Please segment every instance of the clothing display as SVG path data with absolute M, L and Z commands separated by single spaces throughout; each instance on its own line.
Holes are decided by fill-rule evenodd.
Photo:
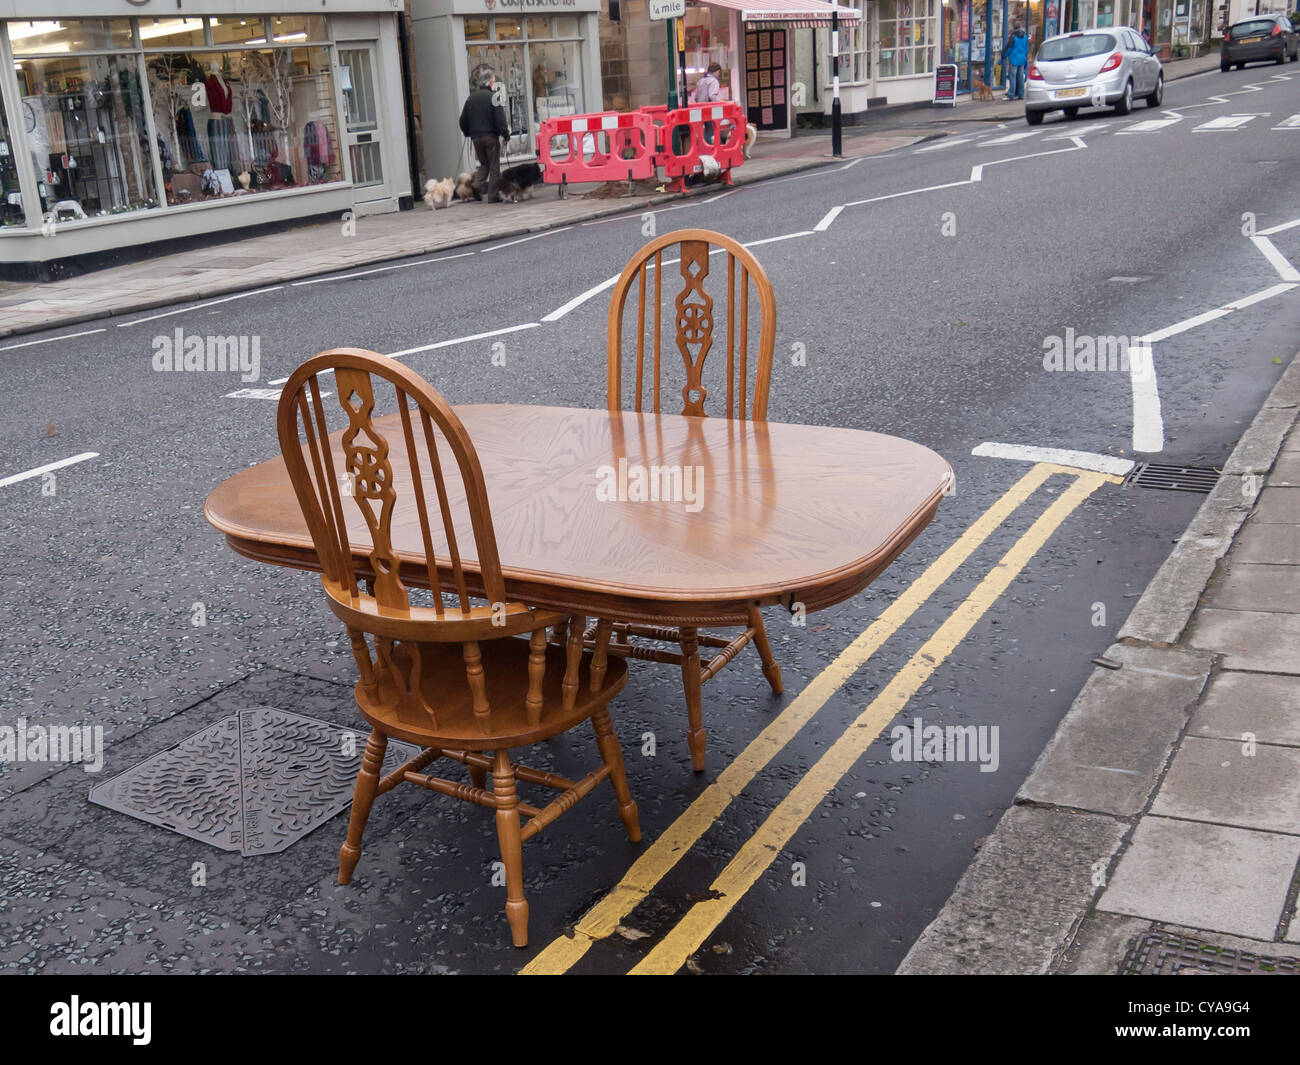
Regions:
M 230 87 L 219 72 L 213 72 L 207 77 L 205 85 L 208 107 L 213 114 L 230 114 L 233 108 L 233 95 Z
M 178 140 L 178 149 L 182 166 L 187 166 L 205 159 L 205 154 L 199 143 L 192 113 L 188 107 L 182 107 L 176 112 L 175 121 Z
M 311 121 L 305 127 L 303 141 L 304 153 L 308 163 L 309 183 L 323 183 L 327 179 L 328 169 L 334 162 L 333 146 L 328 127 L 321 121 Z
M 233 123 L 227 115 L 213 115 L 207 121 L 208 158 L 214 170 L 229 170 L 236 156 L 235 132 Z

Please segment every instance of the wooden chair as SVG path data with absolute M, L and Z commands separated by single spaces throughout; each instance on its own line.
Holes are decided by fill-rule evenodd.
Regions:
M 323 568 L 322 582 L 330 608 L 345 625 L 361 676 L 354 691 L 360 711 L 372 728 L 357 781 L 347 838 L 340 850 L 339 883 L 348 884 L 360 857 L 362 836 L 374 798 L 404 781 L 494 810 L 507 890 L 506 913 L 515 946 L 526 946 L 528 905 L 524 898 L 521 846 L 609 777 L 629 839 L 640 841 L 638 817 L 607 705 L 626 683 L 626 663 L 607 654 L 609 627 L 600 627 L 592 652 L 583 653 L 584 621 L 506 601 L 489 504 L 476 451 L 453 409 L 417 373 L 383 356 L 357 349 L 336 349 L 307 360 L 287 380 L 278 409 L 279 438 L 290 478 Z M 509 750 L 556 736 L 590 718 L 604 764 L 578 781 L 512 763 Z M 394 522 L 421 530 L 425 561 L 398 557 L 390 543 Z M 318 375 L 333 370 L 342 433 L 330 442 Z M 382 777 L 380 773 L 390 736 L 420 746 L 420 755 Z M 525 804 L 516 794 L 516 780 L 557 790 L 560 796 L 540 807 Z M 467 766 L 468 784 L 423 773 L 440 756 Z M 396 415 L 376 422 L 376 382 L 393 385 Z M 477 554 L 479 574 L 466 574 L 459 545 L 468 535 Z M 406 582 L 432 588 L 428 607 L 413 602 Z M 547 627 L 569 630 L 562 647 L 548 644 Z M 409 479 L 395 480 L 395 467 Z
M 613 290 L 607 321 L 607 409 L 661 412 L 661 401 L 676 407 L 675 394 L 662 387 L 664 334 L 670 333 L 682 367 L 681 415 L 706 417 L 705 362 L 714 349 L 715 332 L 725 332 L 725 372 L 722 378 L 726 419 L 765 421 L 775 341 L 776 307 L 771 282 L 753 255 L 730 237 L 708 230 L 686 229 L 659 236 L 641 248 L 623 270 Z M 688 739 L 695 771 L 704 770 L 706 735 L 702 722 L 702 687 L 752 641 L 760 656 L 763 673 L 775 695 L 783 692 L 780 669 L 772 653 L 758 605 L 750 606 L 747 626 L 732 639 L 701 633 L 694 627 L 676 628 L 614 622 L 613 655 L 681 665 L 688 716 Z M 636 291 L 635 371 L 624 381 L 624 338 L 628 302 Z M 718 649 L 706 662 L 700 658 L 700 646 Z M 758 337 L 751 344 L 750 317 L 757 317 Z M 670 321 L 664 323 L 665 292 L 671 301 Z M 588 631 L 588 646 L 594 647 L 598 626 Z M 653 644 L 678 644 L 679 653 Z M 651 646 L 632 642 L 633 637 L 651 642 Z M 714 364 L 723 358 L 720 343 Z M 670 352 L 666 362 L 677 366 Z M 725 288 L 725 318 L 721 300 Z

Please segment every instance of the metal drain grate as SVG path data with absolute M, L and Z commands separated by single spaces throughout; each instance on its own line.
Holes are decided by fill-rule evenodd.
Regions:
M 1129 475 L 1125 485 L 1152 489 L 1193 492 L 1207 494 L 1215 487 L 1221 473 L 1212 467 L 1183 466 L 1141 462 Z
M 368 734 L 268 707 L 257 707 L 229 716 L 91 789 L 91 802 L 229 851 L 238 851 L 246 856 L 281 852 L 349 806 Z M 390 741 L 385 758 L 385 774 L 419 752 L 412 745 Z M 344 754 L 344 739 L 352 735 L 355 754 Z
M 1212 974 L 1275 974 L 1300 975 L 1300 964 L 1293 958 L 1268 956 L 1218 947 L 1171 933 L 1154 931 L 1147 933 L 1130 948 L 1120 968 L 1120 975 L 1173 975 L 1199 973 Z

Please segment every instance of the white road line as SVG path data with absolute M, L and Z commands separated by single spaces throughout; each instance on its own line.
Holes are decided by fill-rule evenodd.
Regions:
M 1300 129 L 1300 114 L 1294 114 L 1283 120 L 1277 125 L 1271 128 L 1275 130 L 1294 129 Z
M 832 207 L 814 227 L 814 232 L 822 232 L 828 229 L 833 222 L 844 209 L 843 205 Z
M 88 452 L 41 466 L 27 471 L 0 479 L 0 487 L 40 476 L 48 472 L 99 457 L 99 453 Z
M 614 275 L 597 285 L 574 297 L 558 308 L 542 317 L 542 322 L 549 323 L 559 320 L 578 307 L 600 293 L 612 287 L 617 281 L 619 275 Z
M 1256 235 L 1263 236 L 1270 236 L 1300 226 L 1300 219 L 1296 219 L 1291 221 L 1258 231 Z
M 475 252 L 471 251 L 452 255 L 442 256 L 394 265 L 387 266 L 345 274 L 309 279 L 291 283 L 295 287 L 300 287 L 329 282 L 351 279 L 364 276 L 457 259 L 472 256 Z
M 918 194 L 963 186 L 980 179 L 972 177 L 964 180 L 909 190 L 903 192 L 888 194 L 857 201 L 853 201 L 841 206 L 848 207 L 859 206 Z
M 793 233 L 742 243 L 742 247 L 750 248 L 759 246 L 812 235 L 813 231 L 800 231 Z
M 1202 325 L 1296 288 L 1296 283 L 1281 283 L 1261 290 L 1219 307 L 1202 313 L 1139 337 L 1140 343 L 1149 345 L 1198 327 Z
M 572 229 L 572 226 L 567 226 L 557 229 L 547 230 L 504 243 L 495 245 L 481 250 L 485 253 L 510 247 L 547 236 L 560 233 L 566 232 Z
M 1294 282 L 1300 282 L 1300 273 L 1266 236 L 1256 234 L 1250 238 L 1252 242 L 1278 272 L 1283 281 Z
M 850 169 L 863 161 L 869 157 L 861 156 L 851 160 L 843 166 L 837 169 L 842 171 Z
M 164 312 L 122 323 L 118 323 L 117 328 L 123 328 L 146 323 L 167 317 L 182 314 L 249 297 L 279 290 L 284 285 L 276 285 L 270 287 L 239 293 L 225 297 L 204 302 L 183 308 Z
M 1146 453 L 1160 453 L 1164 447 L 1163 417 L 1154 362 L 1154 353 L 1150 343 L 1144 343 L 1133 349 L 1129 359 L 1129 369 L 1133 411 L 1131 446 L 1134 451 Z
M 1043 131 L 1038 130 L 1019 132 L 992 139 L 979 142 L 979 146 L 984 147 L 1011 143 L 1035 136 Z
M 1140 121 L 1117 131 L 1115 135 L 1143 134 L 1156 131 L 1178 123 L 1182 118 L 1151 119 Z
M 17 343 L 0 347 L 0 351 L 7 351 L 86 336 L 106 332 L 106 328 L 101 328 L 94 329 L 48 338 Z
M 945 139 L 913 150 L 913 154 L 917 154 L 937 151 L 956 146 L 972 143 L 973 139 L 968 137 L 957 139 Z
M 1241 115 L 1233 115 L 1229 116 L 1219 116 L 1191 129 L 1193 133 L 1238 131 L 1252 121 L 1255 116 Z
M 1136 466 L 1133 461 L 1112 456 L 1076 450 L 994 442 L 985 442 L 972 449 L 972 456 L 988 457 L 1030 462 L 1044 462 L 1112 475 L 1125 475 Z
M 539 327 L 540 323 L 532 322 L 436 342 L 386 354 L 387 358 L 398 359 L 411 354 L 454 346 L 479 340 Z M 289 378 L 286 377 L 267 381 L 267 385 L 283 385 Z M 331 373 L 331 370 L 321 371 L 321 376 Z

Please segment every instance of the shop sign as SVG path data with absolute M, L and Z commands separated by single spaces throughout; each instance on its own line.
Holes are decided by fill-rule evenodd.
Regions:
M 956 87 L 958 76 L 958 67 L 954 64 L 941 64 L 936 67 L 935 74 L 934 103 L 949 103 L 955 106 Z
M 685 0 L 649 0 L 649 17 L 652 22 L 684 17 L 686 9 Z

